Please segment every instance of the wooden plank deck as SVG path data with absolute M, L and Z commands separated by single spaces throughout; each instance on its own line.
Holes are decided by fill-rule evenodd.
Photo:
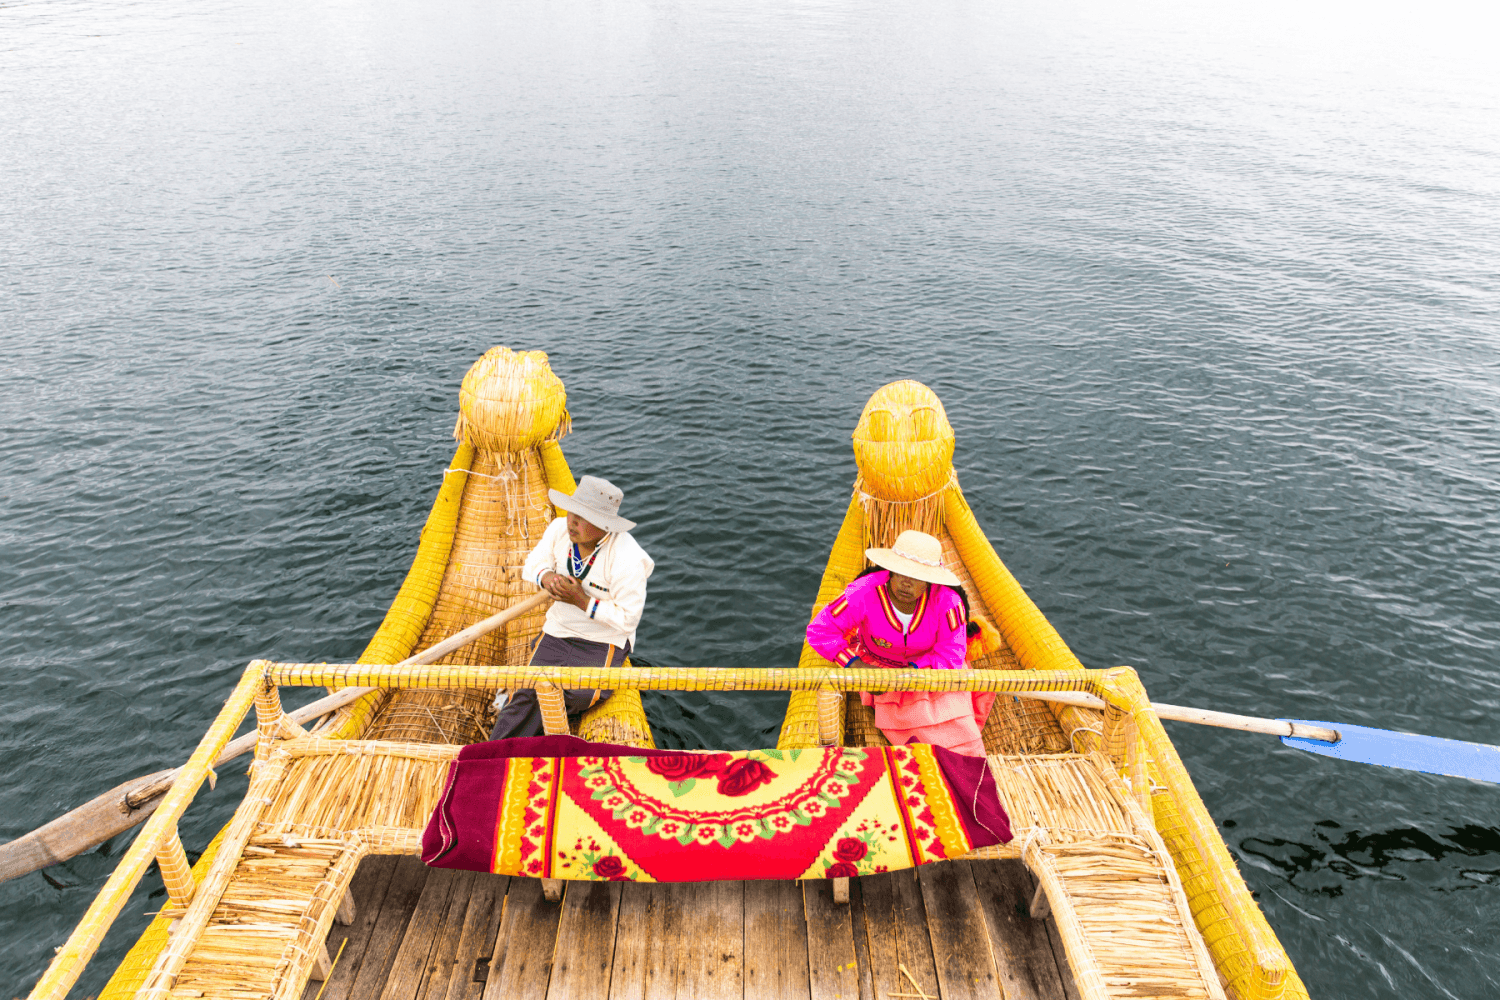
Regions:
M 414 857 L 369 856 L 351 884 L 358 912 L 353 925 L 335 925 L 328 939 L 329 953 L 339 955 L 322 1000 L 760 1000 L 886 1000 L 891 993 L 956 1000 L 1075 1000 L 1078 996 L 1051 919 L 1034 922 L 1026 913 L 1035 882 L 1019 860 L 959 861 L 852 880 L 849 906 L 834 905 L 828 881 L 661 884 L 568 882 L 560 905 L 544 901 L 538 880 L 427 869 Z M 323 984 L 313 981 L 302 1000 L 314 1000 Z

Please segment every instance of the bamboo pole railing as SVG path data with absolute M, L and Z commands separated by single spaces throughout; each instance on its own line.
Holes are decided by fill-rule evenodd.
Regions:
M 869 668 L 607 668 L 598 667 L 441 665 L 437 666 L 258 662 L 268 683 L 280 686 L 358 686 L 444 689 L 448 690 L 535 687 L 549 683 L 570 689 L 582 688 L 696 691 L 973 691 L 1021 694 L 1036 691 L 1077 691 L 1091 694 L 1126 711 L 1134 702 L 1115 691 L 1109 677 L 1124 668 L 1100 670 L 1030 671 L 891 669 Z

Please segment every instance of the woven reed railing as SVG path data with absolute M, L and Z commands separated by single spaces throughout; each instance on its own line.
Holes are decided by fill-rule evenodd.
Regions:
M 1169 793 L 1183 804 L 1202 803 L 1132 668 L 1101 670 L 1018 671 L 837 669 L 574 668 L 530 666 L 328 664 L 280 663 L 258 660 L 249 664 L 233 693 L 173 785 L 33 991 L 29 1000 L 64 1000 L 153 858 L 176 853 L 178 821 L 208 774 L 212 763 L 252 706 L 257 710 L 258 733 L 265 744 L 256 755 L 263 758 L 273 741 L 298 735 L 295 728 L 284 723 L 278 691 L 283 686 L 461 689 L 574 688 L 705 691 L 979 691 L 1017 694 L 1066 691 L 1089 693 L 1105 701 L 1104 750 L 1143 805 L 1150 803 L 1146 761 L 1153 762 Z M 1216 831 L 1193 828 L 1189 830 L 1200 855 L 1213 861 L 1211 875 L 1227 908 L 1224 918 L 1252 931 L 1263 925 L 1266 939 L 1247 956 L 1257 968 L 1255 997 L 1277 997 L 1290 969 Z

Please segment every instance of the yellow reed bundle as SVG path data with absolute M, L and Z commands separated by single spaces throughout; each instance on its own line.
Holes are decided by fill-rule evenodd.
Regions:
M 538 351 L 514 352 L 501 345 L 486 352 L 470 369 L 463 379 L 460 391 L 460 413 L 454 431 L 455 439 L 485 451 L 507 454 L 535 447 L 544 441 L 556 440 L 568 433 L 572 424 L 566 408 L 566 394 L 561 380 L 551 371 L 546 354 Z
M 459 748 L 428 745 L 316 740 L 288 744 L 287 751 L 296 754 L 286 775 L 260 819 L 259 829 L 271 833 L 299 836 L 344 835 L 367 828 L 393 827 L 420 830 L 425 826 L 441 792 L 448 766 Z
M 956 483 L 952 466 L 955 439 L 941 402 L 931 389 L 915 381 L 905 380 L 884 385 L 871 396 L 853 433 L 853 446 L 859 474 L 854 491 L 865 512 L 865 547 L 888 547 L 902 530 L 919 530 L 936 536 L 942 528 L 944 515 L 943 493 Z

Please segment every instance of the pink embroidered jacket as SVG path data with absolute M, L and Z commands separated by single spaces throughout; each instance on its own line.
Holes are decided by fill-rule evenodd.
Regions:
M 960 669 L 965 667 L 967 640 L 962 600 L 952 588 L 931 584 L 916 605 L 909 626 L 903 628 L 887 590 L 888 571 L 879 571 L 854 580 L 840 597 L 831 602 L 810 622 L 806 633 L 809 644 L 825 658 L 843 667 L 856 656 L 872 667 Z

